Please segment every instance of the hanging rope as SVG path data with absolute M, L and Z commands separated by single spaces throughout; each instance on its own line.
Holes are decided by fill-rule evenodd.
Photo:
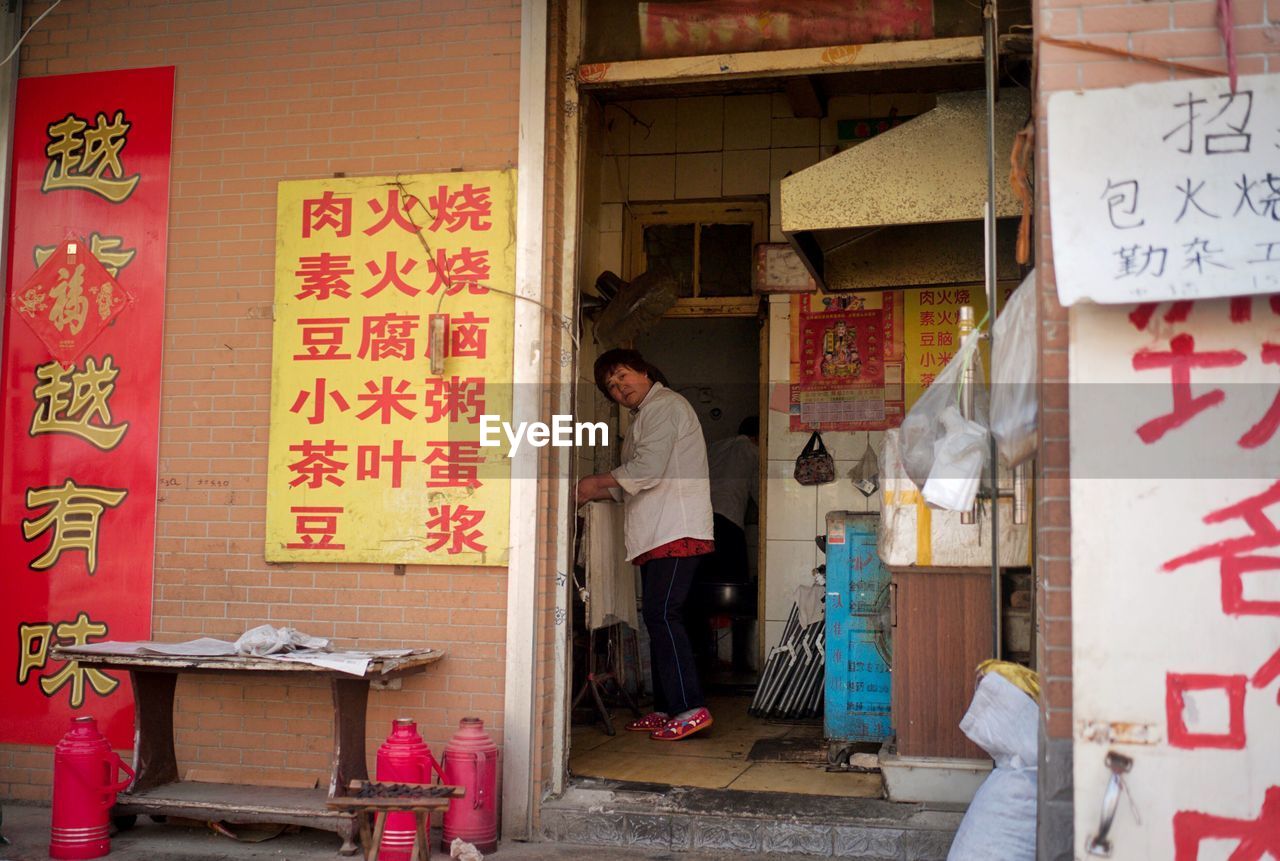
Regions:
M 1234 28 L 1232 0 L 1217 0 L 1217 23 L 1223 39 L 1227 62 L 1230 87 L 1232 95 L 1236 93 L 1238 75 L 1233 33 Z

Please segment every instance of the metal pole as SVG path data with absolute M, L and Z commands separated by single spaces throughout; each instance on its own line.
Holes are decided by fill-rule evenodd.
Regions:
M 997 30 L 997 8 L 994 0 L 986 0 L 983 7 L 985 75 L 986 79 L 988 192 L 985 219 L 985 281 L 989 318 L 988 334 L 991 354 L 994 358 L 994 321 L 997 315 L 997 285 L 995 112 L 997 95 L 998 53 Z M 999 491 L 998 453 L 994 435 L 989 436 L 991 526 L 991 600 L 993 616 L 992 623 L 992 658 L 1001 657 L 1001 580 L 998 547 L 999 517 L 998 511 Z

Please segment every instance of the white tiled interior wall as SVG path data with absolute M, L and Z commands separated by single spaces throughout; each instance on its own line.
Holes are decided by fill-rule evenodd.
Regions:
M 881 504 L 879 491 L 868 498 L 854 487 L 850 474 L 871 444 L 879 452 L 884 434 L 876 432 L 824 432 L 822 438 L 836 465 L 836 482 L 818 486 L 801 486 L 793 478 L 795 461 L 810 436 L 809 432 L 790 432 L 788 414 L 772 409 L 769 413 L 766 501 L 767 546 L 765 649 L 775 646 L 781 637 L 797 586 L 812 584 L 812 570 L 826 560 L 813 538 L 825 532 L 827 511 L 877 512 Z M 769 389 L 790 386 L 790 296 L 770 296 Z

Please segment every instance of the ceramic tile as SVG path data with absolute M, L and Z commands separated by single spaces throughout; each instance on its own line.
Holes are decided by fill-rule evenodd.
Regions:
M 612 749 L 608 746 L 572 758 L 571 767 L 574 774 L 628 781 L 653 782 L 679 786 L 691 786 L 705 788 L 725 788 L 750 766 L 745 762 L 679 755 L 659 756 L 639 756 L 632 752 Z M 679 742 L 679 746 L 686 747 L 695 741 L 696 737 Z M 646 740 L 648 744 L 655 747 L 659 745 L 676 746 L 666 743 Z
M 772 382 L 790 382 L 790 320 L 791 309 L 790 302 L 774 302 L 772 296 L 769 306 L 769 364 L 768 379 Z
M 598 255 L 596 259 L 597 265 L 596 275 L 606 270 L 622 275 L 623 255 L 623 235 L 621 231 L 600 233 Z
M 863 513 L 868 511 L 868 498 L 855 488 L 849 474 L 857 462 L 837 460 L 836 465 L 837 480 L 818 487 L 818 495 L 816 525 L 821 530 L 825 530 L 825 518 L 828 511 L 837 510 Z M 878 506 L 870 510 L 874 513 L 878 513 Z
M 722 155 L 718 153 L 701 153 L 681 154 L 676 156 L 675 198 L 680 199 L 719 198 L 721 194 L 721 179 Z
M 725 150 L 722 155 L 722 192 L 725 197 L 768 194 L 769 187 L 770 154 L 768 149 L 742 149 L 740 150 Z
M 615 105 L 607 105 L 604 111 L 604 152 L 609 155 L 627 155 L 630 151 L 630 134 L 633 121 L 622 109 Z
M 727 96 L 724 100 L 724 150 L 732 150 L 769 148 L 771 141 L 771 98 L 769 94 L 750 94 L 746 95 Z
M 783 178 L 798 172 L 816 163 L 818 159 L 818 148 L 816 143 L 811 146 L 771 149 L 770 187 L 770 218 L 772 224 L 781 224 L 781 212 L 779 204 L 779 184 Z
M 650 156 L 633 156 L 630 160 L 630 172 L 628 186 L 628 198 L 634 201 L 666 201 L 674 198 L 675 190 L 675 155 L 652 155 Z
M 601 203 L 626 202 L 630 165 L 630 159 L 625 156 L 603 158 L 601 168 Z
M 630 153 L 634 155 L 674 153 L 676 136 L 676 111 L 677 99 L 655 99 L 627 103 L 626 108 L 636 117 L 631 125 L 630 140 Z
M 598 229 L 603 232 L 619 231 L 623 230 L 623 205 L 619 203 L 601 204 L 598 210 Z
M 773 148 L 786 147 L 800 147 L 815 146 L 819 144 L 819 119 L 812 118 L 775 117 L 771 123 L 771 144 Z
M 771 93 L 771 118 L 790 118 L 794 117 L 793 109 L 786 93 L 780 92 Z
M 881 775 L 852 772 L 827 772 L 824 767 L 793 763 L 755 763 L 736 779 L 729 787 L 736 790 L 788 792 L 809 795 L 822 795 L 858 798 L 880 798 L 884 792 Z
M 813 584 L 812 571 L 818 563 L 818 550 L 812 538 L 816 535 L 810 522 L 805 529 L 809 534 L 807 541 L 769 541 L 768 568 L 766 579 L 765 617 L 768 621 L 786 621 L 794 601 L 794 591 L 797 586 Z
M 831 98 L 827 104 L 827 110 L 828 116 L 837 119 L 863 118 L 869 115 L 869 96 L 862 94 L 857 95 L 844 95 Z
M 707 96 L 680 99 L 677 104 L 676 115 L 676 151 L 680 153 L 720 151 L 723 144 L 724 122 L 724 96 Z
M 771 650 L 779 645 L 786 624 L 785 621 L 766 621 L 765 626 L 765 631 L 766 641 L 764 651 L 766 658 Z
M 769 417 L 769 433 L 767 457 L 771 460 L 789 460 L 793 468 L 795 458 L 799 455 L 811 435 L 810 431 L 790 431 L 790 415 L 771 409 Z M 789 470 L 784 474 L 791 475 Z
M 766 527 L 768 540 L 795 540 L 803 538 L 811 526 L 816 508 L 817 494 L 815 488 L 800 485 L 794 479 L 794 461 L 769 460 L 765 477 L 768 483 L 766 490 Z M 769 548 L 771 557 L 773 548 Z

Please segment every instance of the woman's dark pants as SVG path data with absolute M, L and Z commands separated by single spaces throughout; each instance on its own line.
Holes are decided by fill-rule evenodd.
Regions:
M 655 710 L 673 715 L 706 705 L 704 699 L 684 619 L 684 606 L 702 556 L 678 558 L 662 558 L 649 561 L 642 566 L 642 612 L 650 640 Z

